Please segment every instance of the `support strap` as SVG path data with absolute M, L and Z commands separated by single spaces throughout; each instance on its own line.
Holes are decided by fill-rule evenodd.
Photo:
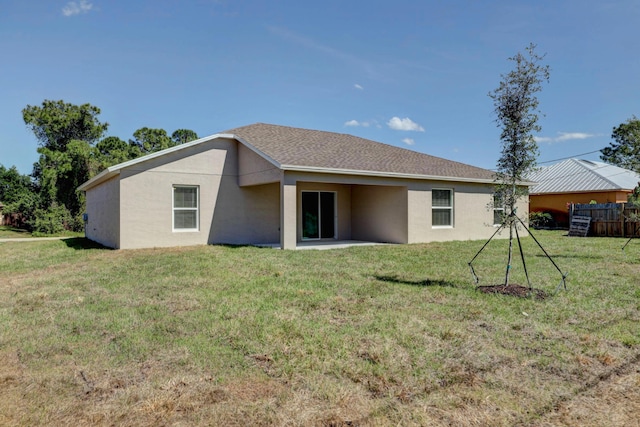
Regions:
M 566 289 L 566 280 L 567 274 L 563 273 L 562 271 L 540 243 L 535 236 L 522 220 L 518 217 L 516 217 L 522 225 L 529 233 L 538 246 L 553 265 L 556 269 L 562 276 L 561 282 L 556 290 L 560 288 L 560 286 L 564 286 L 565 291 Z
M 529 232 L 529 234 L 547 258 L 561 275 L 561 281 L 556 289 L 556 293 L 562 286 L 566 291 L 566 282 L 567 274 L 563 273 L 559 267 L 543 247 L 525 223 L 516 215 L 512 213 L 511 217 L 515 217 L 520 224 Z M 479 279 L 472 264 L 475 260 L 491 241 L 495 236 L 499 232 L 507 225 L 505 220 L 500 226 L 474 256 L 468 264 L 475 284 L 479 284 Z M 516 226 L 516 235 L 527 281 L 530 289 L 532 287 L 526 266 L 524 254 L 520 240 L 519 234 Z
M 526 278 L 530 291 L 532 290 L 532 287 L 530 279 L 528 273 L 527 269 L 524 255 L 519 235 L 517 227 L 515 229 L 519 250 L 521 257 Z
M 479 283 L 479 279 L 475 272 L 475 271 L 472 265 L 473 262 L 480 254 L 491 241 L 499 231 L 501 231 L 505 226 L 505 222 L 503 222 L 500 226 L 493 234 L 488 240 L 476 254 L 468 264 L 470 268 L 474 281 L 476 285 Z

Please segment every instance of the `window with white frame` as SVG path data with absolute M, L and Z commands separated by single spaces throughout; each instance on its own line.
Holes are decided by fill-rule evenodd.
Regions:
M 453 227 L 453 190 L 449 189 L 432 189 L 432 227 Z
M 494 225 L 501 225 L 503 222 L 505 213 L 504 200 L 500 193 L 495 193 L 493 197 L 493 221 Z
M 173 185 L 173 231 L 194 231 L 199 229 L 199 192 L 197 186 L 183 186 Z

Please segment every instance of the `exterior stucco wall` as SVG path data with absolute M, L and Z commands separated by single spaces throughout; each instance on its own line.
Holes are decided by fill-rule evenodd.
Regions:
M 380 186 L 354 185 L 352 191 L 352 235 L 355 240 L 359 240 L 392 243 L 408 243 L 408 211 L 407 186 Z
M 299 193 L 303 189 L 333 188 L 325 185 L 335 185 L 338 191 L 346 191 L 350 186 L 351 210 L 351 239 L 383 242 L 406 243 L 421 243 L 435 241 L 487 239 L 496 231 L 493 222 L 493 210 L 489 207 L 493 201 L 494 184 L 466 183 L 447 181 L 433 181 L 351 175 L 287 172 L 287 179 L 297 183 Z M 453 227 L 432 227 L 432 189 L 452 189 L 454 196 L 454 212 Z M 526 222 L 529 210 L 528 200 L 525 198 L 520 201 L 518 208 L 519 216 Z M 297 229 L 298 242 L 300 240 L 301 224 L 298 218 Z M 508 237 L 508 233 L 502 233 L 495 237 Z M 298 200 L 298 216 L 301 214 Z M 527 235 L 523 229 L 521 235 Z
M 213 244 L 217 243 L 238 244 L 258 244 L 280 242 L 280 184 L 276 183 L 239 188 L 235 180 L 224 180 L 216 204 L 209 237 L 208 243 Z
M 108 247 L 115 248 L 120 248 L 119 238 L 120 220 L 119 211 L 120 201 L 119 180 L 117 176 L 100 185 L 91 189 L 86 192 L 86 212 L 88 216 L 88 220 L 85 224 L 85 234 L 87 238 Z
M 277 241 L 279 223 L 278 184 L 242 188 L 238 187 L 238 143 L 234 140 L 220 139 L 171 153 L 121 170 L 121 248 L 165 247 L 217 243 L 263 243 Z M 197 186 L 199 190 L 199 229 L 195 231 L 173 231 L 173 185 Z
M 422 182 L 414 181 L 410 186 L 408 191 L 409 219 L 409 243 L 416 243 L 436 241 L 488 239 L 495 231 L 495 227 L 493 223 L 493 210 L 490 206 L 493 200 L 494 186 L 490 184 L 480 184 L 430 181 L 432 182 Z M 453 225 L 449 227 L 433 227 L 432 222 L 432 189 L 448 189 L 453 190 Z M 519 216 L 526 222 L 528 215 L 528 201 L 524 197 L 518 205 Z M 505 237 L 504 233 L 495 237 Z M 524 229 L 521 235 L 526 235 Z
M 256 185 L 269 183 L 280 182 L 282 175 L 282 171 L 277 167 L 252 151 L 240 143 L 238 146 L 238 184 L 241 186 Z

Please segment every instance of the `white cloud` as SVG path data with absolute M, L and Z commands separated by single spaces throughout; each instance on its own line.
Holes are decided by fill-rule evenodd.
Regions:
M 593 134 L 578 132 L 558 132 L 556 137 L 534 137 L 535 141 L 539 143 L 546 143 L 563 142 L 573 140 L 581 140 L 594 137 L 598 135 Z
M 404 142 L 406 144 L 411 146 L 415 144 L 415 143 L 414 139 L 410 138 L 405 138 L 401 141 Z
M 546 142 L 552 142 L 553 140 L 552 138 L 546 137 L 540 137 L 534 136 L 534 140 L 539 143 Z
M 412 121 L 411 119 L 407 118 L 402 119 L 398 117 L 393 117 L 386 123 L 391 129 L 405 131 L 416 131 L 425 132 L 424 128 L 418 124 Z
M 577 132 L 571 133 L 559 132 L 560 136 L 556 138 L 556 141 L 579 140 L 590 138 L 595 136 L 596 135 L 585 133 L 581 133 Z
M 370 125 L 370 123 L 365 121 L 366 122 L 360 122 L 356 120 L 351 120 L 344 123 L 345 126 L 354 127 L 369 127 Z
M 71 16 L 87 13 L 93 8 L 93 4 L 85 0 L 81 0 L 78 2 L 74 1 L 68 2 L 62 10 L 63 15 L 68 17 Z
M 360 84 L 354 84 L 354 88 L 361 90 L 365 90 L 364 89 Z

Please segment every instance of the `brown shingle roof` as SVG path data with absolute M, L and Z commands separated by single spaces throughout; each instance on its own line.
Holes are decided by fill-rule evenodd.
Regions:
M 494 173 L 488 170 L 369 140 L 352 135 L 258 123 L 228 130 L 223 133 L 234 134 L 275 161 L 281 166 L 318 168 L 334 170 L 341 170 L 429 176 L 434 177 L 451 177 L 474 180 L 494 180 Z

